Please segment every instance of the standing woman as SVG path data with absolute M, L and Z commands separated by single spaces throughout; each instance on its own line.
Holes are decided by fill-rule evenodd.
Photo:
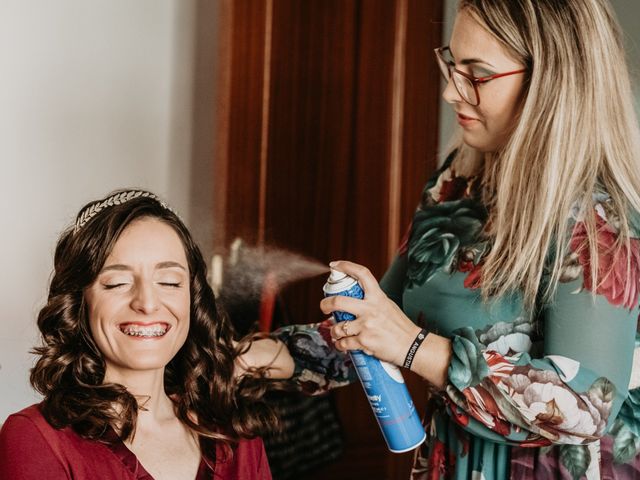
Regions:
M 640 392 L 636 379 L 630 385 L 640 286 L 640 140 L 623 48 L 622 34 L 607 0 L 461 0 L 449 45 L 435 51 L 447 84 L 443 97 L 456 111 L 462 136 L 441 169 L 426 185 L 408 237 L 379 286 L 367 269 L 349 262 L 335 262 L 332 266 L 357 278 L 365 289 L 365 300 L 334 296 L 320 302 L 323 312 L 349 311 L 358 317 L 350 323 L 288 327 L 277 334 L 291 353 L 279 356 L 274 376 L 291 376 L 305 391 L 316 393 L 354 380 L 353 367 L 331 347 L 330 334 L 338 350 L 360 349 L 418 373 L 434 387 L 424 423 L 430 440 L 418 451 L 412 477 L 469 479 L 640 478 Z M 414 342 L 423 327 L 429 333 L 416 351 Z M 251 349 L 245 358 L 248 364 L 263 364 Z
M 88 204 L 79 212 L 75 224 L 62 234 L 55 252 L 54 269 L 47 302 L 37 318 L 43 344 L 34 350 L 38 357 L 30 376 L 33 387 L 44 396 L 43 401 L 8 417 L 0 433 L 0 478 L 16 480 L 107 479 L 129 480 L 192 479 L 271 479 L 262 441 L 255 435 L 275 423 L 267 408 L 253 399 L 260 393 L 237 384 L 235 373 L 235 350 L 228 321 L 216 308 L 214 297 L 206 279 L 206 263 L 180 218 L 152 193 L 138 190 L 124 190 Z

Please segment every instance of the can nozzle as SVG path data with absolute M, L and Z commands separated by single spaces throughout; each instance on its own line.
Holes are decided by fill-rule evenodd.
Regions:
M 330 275 L 328 281 L 330 283 L 336 283 L 348 276 L 343 272 L 339 271 L 332 268 L 330 271 Z

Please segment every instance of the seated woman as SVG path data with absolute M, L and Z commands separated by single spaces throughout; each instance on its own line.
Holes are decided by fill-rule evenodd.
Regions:
M 38 359 L 31 373 L 31 383 L 44 400 L 10 416 L 0 432 L 0 478 L 23 479 L 112 479 L 271 479 L 271 475 L 258 432 L 272 428 L 275 421 L 268 408 L 256 400 L 247 383 L 234 379 L 234 346 L 231 328 L 225 317 L 217 311 L 213 294 L 206 281 L 206 264 L 186 227 L 175 213 L 150 192 L 127 189 L 86 205 L 79 213 L 75 224 L 63 233 L 57 245 L 48 300 L 37 318 L 43 345 L 35 349 Z

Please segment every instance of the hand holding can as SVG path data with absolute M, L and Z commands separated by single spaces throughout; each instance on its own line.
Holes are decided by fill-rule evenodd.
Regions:
M 390 451 L 397 453 L 405 452 L 416 448 L 426 439 L 426 434 L 406 386 L 400 370 L 395 365 L 382 361 L 359 350 L 354 350 L 349 352 L 357 373 Z M 342 295 L 360 299 L 364 298 L 364 292 L 356 280 L 342 272 L 332 269 L 330 276 L 323 288 L 325 296 Z M 347 322 L 353 320 L 355 316 L 347 312 L 334 311 L 333 315 L 337 322 Z

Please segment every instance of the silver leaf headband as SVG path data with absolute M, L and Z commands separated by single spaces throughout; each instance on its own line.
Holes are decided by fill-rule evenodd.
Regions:
M 108 197 L 104 200 L 98 203 L 93 204 L 84 210 L 76 221 L 74 228 L 74 234 L 75 234 L 94 217 L 104 209 L 116 205 L 121 205 L 135 198 L 144 197 L 152 199 L 158 202 L 163 207 L 168 210 L 172 211 L 169 207 L 154 194 L 150 192 L 141 190 L 129 190 L 116 193 Z

